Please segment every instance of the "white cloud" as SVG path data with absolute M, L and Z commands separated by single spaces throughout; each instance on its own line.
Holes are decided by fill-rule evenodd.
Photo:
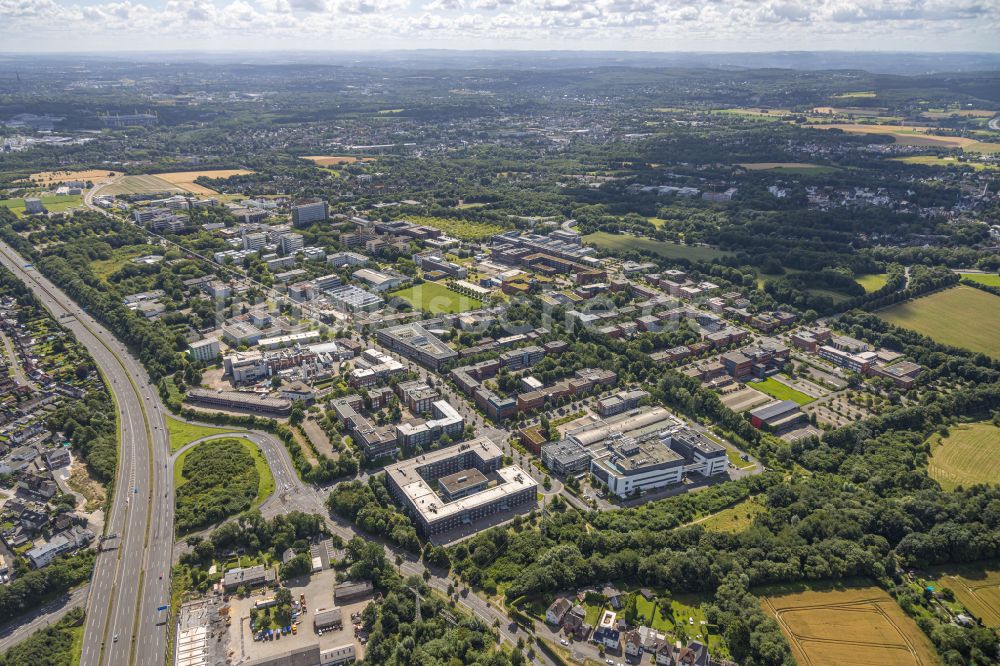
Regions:
M 0 0 L 0 22 L 8 28 L 4 37 L 15 40 L 13 48 L 66 48 L 68 38 L 76 48 L 106 48 L 110 43 L 123 48 L 184 48 L 193 35 L 220 47 L 255 48 L 266 43 L 268 48 L 415 48 L 441 45 L 482 48 L 591 48 L 724 50 L 829 49 L 856 48 L 936 48 L 997 50 L 996 34 L 1000 34 L 1000 0 L 169 0 L 161 6 L 150 0 Z

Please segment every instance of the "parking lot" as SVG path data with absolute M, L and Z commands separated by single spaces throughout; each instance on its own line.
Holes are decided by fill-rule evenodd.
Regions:
M 338 630 L 324 630 L 322 636 L 313 631 L 313 619 L 318 609 L 329 609 L 333 607 L 333 588 L 336 583 L 335 570 L 330 569 L 312 575 L 284 581 L 291 592 L 293 600 L 298 601 L 301 595 L 305 595 L 306 609 L 298 619 L 299 624 L 297 634 L 286 634 L 272 640 L 254 641 L 249 622 L 250 611 L 256 601 L 274 594 L 274 590 L 269 590 L 264 594 L 257 593 L 245 599 L 231 598 L 230 603 L 233 621 L 229 632 L 229 654 L 233 655 L 232 663 L 239 664 L 258 658 L 269 657 L 291 650 L 319 643 L 321 651 L 354 642 L 358 661 L 364 657 L 364 647 L 360 637 L 355 636 L 351 618 L 353 614 L 361 612 L 371 601 L 370 596 L 342 606 L 343 627 Z

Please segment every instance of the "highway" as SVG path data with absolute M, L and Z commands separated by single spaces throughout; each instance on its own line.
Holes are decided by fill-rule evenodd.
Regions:
M 111 333 L 86 313 L 5 243 L 0 242 L 0 263 L 22 280 L 56 319 L 86 347 L 105 378 L 115 400 L 120 429 L 120 445 L 115 487 L 104 534 L 118 536 L 107 540 L 97 558 L 87 601 L 82 666 L 164 663 L 166 647 L 166 616 L 155 609 L 169 603 L 169 581 L 173 528 L 172 473 L 168 468 L 169 448 L 163 418 L 166 411 L 141 365 Z

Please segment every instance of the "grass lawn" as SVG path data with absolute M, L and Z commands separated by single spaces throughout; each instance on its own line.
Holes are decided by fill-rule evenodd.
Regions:
M 961 279 L 970 281 L 989 286 L 1000 287 L 1000 274 L 993 274 L 987 273 L 973 274 L 961 274 Z
M 71 657 L 69 664 L 78 664 L 81 662 L 82 656 L 84 632 L 84 624 L 69 630 L 72 636 Z
M 638 621 L 666 634 L 674 640 L 681 640 L 684 644 L 689 640 L 697 640 L 708 643 L 711 652 L 723 657 L 729 654 L 722 637 L 711 632 L 708 624 L 700 624 L 707 619 L 700 606 L 710 599 L 692 594 L 679 594 L 671 596 L 671 609 L 666 618 L 662 616 L 657 606 L 652 602 L 647 601 L 639 594 L 636 598 L 636 607 L 639 618 L 646 618 Z
M 836 167 L 807 163 L 801 163 L 789 162 L 785 163 L 777 162 L 762 162 L 758 163 L 742 163 L 738 165 L 750 171 L 767 171 L 781 174 L 792 175 L 816 175 L 832 173 L 839 171 Z
M 1000 327 L 1000 297 L 968 286 L 957 286 L 882 310 L 876 313 L 881 318 L 895 325 L 910 329 L 930 337 L 939 342 L 986 354 L 995 358 L 1000 358 L 1000 336 L 996 335 Z M 962 326 L 955 326 L 956 322 L 963 322 Z
M 101 280 L 106 281 L 113 274 L 129 263 L 130 259 L 151 254 L 162 253 L 162 249 L 149 245 L 131 245 L 117 248 L 112 251 L 112 258 L 92 261 L 90 265 L 93 272 Z
M 585 621 L 586 623 L 596 627 L 601 613 L 603 609 L 603 605 L 586 604 L 585 602 L 584 607 L 586 610 L 586 617 Z
M 457 313 L 481 308 L 483 304 L 478 300 L 457 292 L 444 285 L 433 282 L 424 282 L 424 283 L 391 293 L 389 297 L 398 297 L 408 302 L 417 310 L 427 310 L 434 314 L 449 313 Z
M 81 207 L 83 203 L 82 195 L 48 195 L 38 197 L 47 211 L 52 212 L 64 212 L 69 209 Z M 23 216 L 25 211 L 25 206 L 23 198 L 10 199 L 0 200 L 0 206 L 10 209 L 17 216 Z
M 989 422 L 957 425 L 951 428 L 947 437 L 942 438 L 940 434 L 936 433 L 930 437 L 931 455 L 928 466 L 928 474 L 946 490 L 951 490 L 960 485 L 968 487 L 974 484 L 997 484 L 1000 480 L 1000 428 Z
M 440 229 L 447 235 L 463 240 L 482 240 L 506 230 L 502 227 L 495 224 L 432 216 L 416 215 L 406 215 L 405 219 L 419 225 L 424 225 Z
M 760 382 L 754 382 L 747 384 L 756 390 L 760 391 L 780 400 L 792 400 L 801 405 L 805 405 L 814 401 L 814 398 L 787 386 L 779 382 L 772 377 L 769 377 Z
M 207 436 L 217 435 L 234 432 L 232 430 L 192 424 L 180 421 L 167 415 L 166 420 L 167 429 L 169 434 L 170 449 L 171 453 L 175 452 L 187 444 Z
M 665 242 L 623 234 L 612 234 L 605 232 L 597 232 L 584 236 L 583 240 L 601 249 L 615 251 L 623 251 L 634 250 L 647 252 L 671 259 L 686 259 L 692 261 L 712 261 L 731 254 L 732 253 L 709 247 L 684 245 L 676 243 Z
M 251 508 L 256 508 L 274 492 L 276 485 L 273 476 L 264 456 L 253 442 L 244 438 L 232 438 L 238 440 L 253 458 L 255 467 L 259 476 L 257 495 Z M 213 440 L 193 447 L 180 455 L 175 462 L 173 473 L 175 493 L 187 481 L 182 474 L 184 463 L 189 454 L 203 446 L 211 446 L 216 442 L 224 440 Z
M 730 533 L 737 533 L 749 528 L 755 518 L 766 510 L 760 499 L 752 497 L 734 506 L 717 513 L 700 523 L 707 531 Z
M 887 273 L 882 273 L 878 274 L 867 274 L 856 276 L 855 281 L 863 287 L 867 293 L 870 293 L 876 291 L 881 288 L 887 283 L 888 275 Z

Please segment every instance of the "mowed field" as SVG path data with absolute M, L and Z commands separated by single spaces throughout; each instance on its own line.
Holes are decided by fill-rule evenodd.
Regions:
M 46 211 L 51 212 L 64 212 L 71 209 L 82 207 L 82 195 L 44 195 L 39 197 Z M 23 197 L 14 199 L 0 200 L 0 207 L 4 207 L 10 209 L 17 217 L 22 217 L 25 212 L 25 206 Z
M 125 176 L 118 179 L 112 184 L 102 189 L 100 193 L 110 195 L 146 194 L 165 192 L 178 194 L 185 193 L 204 195 L 213 195 L 217 193 L 213 190 L 193 182 L 201 176 L 212 178 L 226 178 L 237 175 L 245 175 L 253 172 L 246 170 L 208 170 L 202 171 L 165 173 L 153 175 Z
M 854 586 L 820 587 L 791 586 L 761 591 L 761 601 L 765 612 L 775 618 L 789 642 L 797 663 L 806 666 L 927 666 L 941 663 L 927 637 L 884 590 L 874 586 L 858 585 Z
M 879 317 L 893 324 L 919 332 L 939 342 L 987 354 L 995 358 L 1000 358 L 1000 335 L 996 335 L 1000 327 L 1000 297 L 968 286 L 957 286 L 876 312 Z
M 121 175 L 121 173 L 113 171 L 97 169 L 90 170 L 70 171 L 51 171 L 35 173 L 30 176 L 32 181 L 47 186 L 56 183 L 61 183 L 69 181 L 90 181 L 95 182 L 112 177 Z
M 326 166 L 344 164 L 352 164 L 358 161 L 359 158 L 352 156 L 302 156 L 301 159 L 307 160 L 312 162 L 318 166 Z
M 651 239 L 638 237 L 626 234 L 612 234 L 605 232 L 596 232 L 585 236 L 583 240 L 602 249 L 623 251 L 634 250 L 651 252 L 663 257 L 675 259 L 687 259 L 693 261 L 706 260 L 710 261 L 726 256 L 732 253 L 713 248 L 658 241 Z
M 1000 287 L 1000 274 L 982 273 L 961 273 L 961 279 L 975 282 L 989 286 L 993 286 Z
M 1000 143 L 982 142 L 966 137 L 937 136 L 927 133 L 934 128 L 913 126 L 896 126 L 857 124 L 845 123 L 823 124 L 807 124 L 806 126 L 815 129 L 838 129 L 849 133 L 872 134 L 880 134 L 892 136 L 896 144 L 914 146 L 929 146 L 957 148 L 972 152 L 1000 152 Z
M 884 273 L 872 274 L 859 275 L 855 277 L 855 281 L 859 284 L 869 293 L 876 291 L 887 284 L 888 274 Z
M 938 481 L 945 490 L 950 490 L 960 485 L 967 487 L 979 483 L 1000 483 L 1000 428 L 988 422 L 956 425 L 950 428 L 948 436 L 943 438 L 937 432 L 928 440 L 931 445 L 931 456 L 928 466 L 929 476 Z
M 916 155 L 896 158 L 889 158 L 893 161 L 909 164 L 944 167 L 955 166 L 967 166 L 977 171 L 990 170 L 997 170 L 996 166 L 966 161 L 960 161 L 953 157 L 945 157 L 934 155 Z
M 444 285 L 432 282 L 426 282 L 389 294 L 390 298 L 400 298 L 408 302 L 417 310 L 427 310 L 433 314 L 450 313 L 457 313 L 482 308 L 482 302 L 478 300 L 457 292 Z
M 960 602 L 974 615 L 981 619 L 986 626 L 1000 628 L 1000 564 L 994 562 L 991 567 L 980 564 L 946 565 L 935 570 L 939 586 L 950 588 L 955 594 L 956 599 Z

